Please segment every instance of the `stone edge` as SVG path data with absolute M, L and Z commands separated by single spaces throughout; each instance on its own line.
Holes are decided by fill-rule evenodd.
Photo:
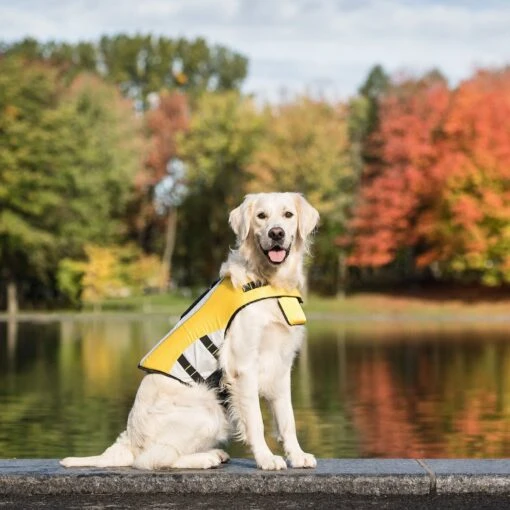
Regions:
M 232 466 L 208 471 L 169 471 L 147 472 L 127 468 L 103 469 L 92 469 L 86 468 L 67 470 L 59 467 L 56 460 L 48 460 L 43 463 L 35 461 L 2 461 L 0 465 L 0 496 L 70 495 L 172 494 L 287 494 L 291 493 L 314 494 L 332 494 L 358 496 L 410 496 L 476 494 L 510 495 L 510 462 L 498 465 L 494 470 L 490 461 L 457 461 L 443 460 L 440 469 L 434 469 L 434 461 L 425 459 L 403 459 L 383 460 L 379 459 L 335 460 L 331 459 L 320 461 L 318 470 L 291 470 L 276 473 L 259 471 L 251 463 L 235 458 Z

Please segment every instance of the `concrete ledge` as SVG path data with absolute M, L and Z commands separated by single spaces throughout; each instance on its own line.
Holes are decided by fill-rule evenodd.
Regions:
M 432 473 L 433 485 L 438 494 L 464 494 L 468 493 L 489 494 L 505 494 L 510 495 L 510 459 L 494 459 L 472 460 L 451 459 L 447 460 L 429 460 L 423 461 L 426 467 L 428 467 Z
M 473 508 L 510 508 L 510 460 L 435 460 L 391 459 L 320 460 L 316 470 L 289 470 L 281 472 L 264 472 L 256 469 L 252 460 L 236 459 L 217 469 L 203 471 L 187 470 L 172 470 L 148 472 L 127 468 L 62 468 L 55 459 L 46 460 L 0 460 L 0 507 L 25 508 L 45 505 L 71 508 L 86 504 L 104 504 L 107 500 L 112 507 L 159 507 L 162 500 L 169 507 L 189 508 L 184 503 L 189 500 L 190 509 L 201 501 L 210 509 L 212 497 L 215 503 L 230 504 L 234 498 L 238 505 L 241 500 L 250 507 L 261 508 L 274 507 L 276 502 L 284 508 L 307 508 L 306 501 L 325 508 L 337 501 L 356 503 L 355 508 L 377 501 L 380 507 L 403 508 L 439 508 L 441 501 L 470 507 L 466 502 L 473 502 Z M 481 502 L 492 502 L 497 506 L 484 506 Z

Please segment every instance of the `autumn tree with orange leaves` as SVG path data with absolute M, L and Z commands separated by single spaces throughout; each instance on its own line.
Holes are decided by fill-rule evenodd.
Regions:
M 365 168 L 358 204 L 351 223 L 352 241 L 350 265 L 378 267 L 392 263 L 406 250 L 418 268 L 432 267 L 439 276 L 451 275 L 462 280 L 478 281 L 494 286 L 510 279 L 510 70 L 499 72 L 481 72 L 451 92 L 440 76 L 432 74 L 420 80 L 410 80 L 392 88 L 381 105 L 379 130 L 373 135 L 372 143 L 378 146 L 380 161 Z
M 498 285 L 504 282 L 510 282 L 510 69 L 498 72 L 478 72 L 474 78 L 465 82 L 454 92 L 449 115 L 444 124 L 444 135 L 449 144 L 438 165 L 445 176 L 444 182 L 428 237 L 431 248 L 429 255 L 425 254 L 420 263 L 425 264 L 435 259 L 439 261 L 448 272 L 478 279 L 485 285 Z
M 162 264 L 162 271 L 159 286 L 163 291 L 167 286 L 171 270 L 171 261 L 175 243 L 177 223 L 177 208 L 173 206 L 172 199 L 168 196 L 164 206 L 158 205 L 157 194 L 157 187 L 166 180 L 177 179 L 182 179 L 183 176 L 174 176 L 174 167 L 171 163 L 178 153 L 177 141 L 178 135 L 186 131 L 189 121 L 189 111 L 187 95 L 177 91 L 164 91 L 151 97 L 152 109 L 146 113 L 145 120 L 149 141 L 149 146 L 143 167 L 139 171 L 135 182 L 137 193 L 136 200 L 133 205 L 132 228 L 136 232 L 139 243 L 146 252 L 161 252 Z M 165 194 L 170 195 L 173 189 L 166 189 Z

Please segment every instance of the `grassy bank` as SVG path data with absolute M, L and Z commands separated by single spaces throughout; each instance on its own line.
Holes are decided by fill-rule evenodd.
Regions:
M 389 314 L 420 315 L 446 315 L 469 314 L 481 315 L 510 313 L 510 299 L 502 300 L 465 300 L 461 298 L 430 299 L 425 297 L 398 296 L 383 294 L 363 294 L 354 295 L 343 299 L 321 297 L 312 295 L 307 301 L 306 307 L 308 311 L 343 314 L 361 314 L 368 315 L 384 313 Z
M 510 297 L 503 295 L 492 295 L 477 296 L 455 293 L 422 293 L 411 294 L 358 293 L 344 298 L 324 297 L 312 294 L 305 299 L 304 308 L 310 318 L 369 320 L 376 318 L 415 319 L 419 320 L 434 319 L 486 320 L 495 321 L 502 319 L 510 321 Z M 19 316 L 32 317 L 65 316 L 85 312 L 84 315 L 98 312 L 112 314 L 163 314 L 169 316 L 180 316 L 195 299 L 197 295 L 173 294 L 138 296 L 106 300 L 97 307 L 86 305 L 80 310 L 72 309 L 47 311 L 22 309 Z M 6 313 L 0 311 L 0 320 L 8 319 Z
M 377 314 L 423 316 L 472 315 L 484 316 L 510 314 L 510 299 L 487 299 L 477 300 L 464 298 L 460 296 L 455 297 L 447 296 L 443 299 L 439 296 L 424 296 L 394 295 L 371 293 L 360 293 L 345 298 L 323 297 L 311 294 L 305 301 L 305 311 L 315 313 L 322 313 L 330 315 L 365 315 L 370 316 Z M 195 297 L 169 294 L 127 298 L 107 301 L 101 306 L 104 311 L 130 311 L 156 313 L 166 313 L 170 315 L 179 315 L 190 305 Z

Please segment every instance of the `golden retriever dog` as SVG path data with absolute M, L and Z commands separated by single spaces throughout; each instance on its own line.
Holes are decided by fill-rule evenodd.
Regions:
M 162 374 L 147 374 L 141 383 L 128 418 L 126 429 L 102 455 L 88 457 L 67 457 L 60 462 L 64 466 L 131 466 L 143 469 L 178 468 L 208 469 L 227 461 L 229 456 L 217 446 L 226 441 L 231 433 L 248 444 L 259 468 L 266 470 L 283 470 L 289 465 L 294 468 L 315 468 L 316 457 L 303 451 L 298 442 L 291 398 L 291 367 L 304 338 L 304 326 L 288 326 L 279 308 L 277 299 L 271 298 L 255 302 L 237 312 L 226 334 L 218 358 L 223 384 L 229 392 L 228 411 L 221 405 L 216 391 L 203 384 L 185 384 Z M 235 288 L 255 281 L 264 281 L 275 287 L 285 289 L 302 289 L 304 285 L 303 260 L 308 250 L 310 235 L 317 225 L 319 214 L 299 193 L 263 193 L 247 195 L 242 204 L 230 213 L 229 222 L 237 238 L 237 244 L 221 267 L 220 278 L 230 278 Z M 267 399 L 274 416 L 279 439 L 282 443 L 286 459 L 273 453 L 266 443 L 259 397 Z

